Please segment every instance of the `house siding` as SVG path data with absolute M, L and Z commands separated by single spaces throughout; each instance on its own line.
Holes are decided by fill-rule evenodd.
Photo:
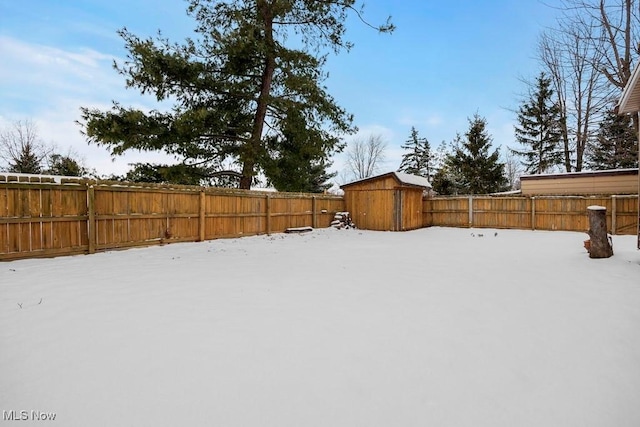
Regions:
M 521 191 L 523 195 L 535 196 L 536 195 L 577 195 L 634 194 L 638 194 L 638 169 L 634 170 L 578 173 L 572 174 L 542 175 L 531 175 L 521 177 Z

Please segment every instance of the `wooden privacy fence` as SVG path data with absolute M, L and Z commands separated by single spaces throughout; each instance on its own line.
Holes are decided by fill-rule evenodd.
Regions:
M 587 213 L 587 207 L 591 205 L 599 205 L 607 208 L 607 224 L 610 234 L 636 235 L 638 216 L 638 195 L 618 195 L 597 197 L 575 196 L 502 197 L 478 196 L 436 197 L 423 199 L 423 226 L 434 226 L 525 229 L 541 230 L 586 231 L 589 227 Z
M 289 193 L 274 193 L 182 186 L 140 185 L 79 180 L 57 183 L 50 179 L 5 180 L 0 174 L 0 260 L 86 253 L 128 247 L 174 242 L 187 242 L 281 232 L 293 227 L 310 226 L 317 228 L 328 227 L 336 212 L 346 210 L 344 198 L 339 196 Z M 422 202 L 423 227 L 434 226 L 582 231 L 588 230 L 587 206 L 600 205 L 607 208 L 607 227 L 611 234 L 635 234 L 638 226 L 638 195 L 592 197 L 580 196 L 497 197 L 481 196 L 464 196 L 425 198 Z
M 288 193 L 274 193 L 181 186 L 160 186 L 107 183 L 91 181 L 79 181 L 65 184 L 50 183 L 0 182 L 0 260 L 86 253 L 112 249 L 172 242 L 186 242 L 280 232 L 292 227 L 311 226 L 315 228 L 328 227 L 335 213 L 344 210 L 344 200 L 340 196 Z

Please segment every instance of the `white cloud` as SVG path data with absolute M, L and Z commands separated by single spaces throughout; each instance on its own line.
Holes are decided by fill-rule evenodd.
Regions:
M 128 163 L 148 161 L 167 161 L 168 156 L 157 153 L 129 153 L 113 160 L 105 148 L 89 144 L 80 132 L 81 128 L 76 122 L 80 117 L 80 107 L 98 108 L 105 111 L 111 107 L 111 100 L 117 100 L 125 104 L 148 110 L 155 103 L 148 97 L 143 97 L 134 90 L 126 90 L 124 79 L 111 67 L 115 56 L 89 49 L 67 50 L 50 46 L 29 43 L 10 37 L 0 36 L 0 49 L 3 53 L 4 66 L 0 68 L 0 125 L 4 128 L 13 121 L 29 119 L 36 124 L 39 134 L 46 143 L 54 143 L 61 153 L 71 149 L 83 157 L 88 167 L 96 169 L 99 174 L 121 174 L 129 169 Z
M 400 124 L 409 128 L 414 126 L 419 132 L 422 130 L 427 131 L 440 128 L 447 123 L 441 113 L 425 111 L 412 110 L 404 113 L 397 121 Z
M 433 115 L 426 118 L 425 123 L 429 128 L 437 127 L 444 123 L 444 121 L 442 117 L 438 115 Z
M 117 85 L 122 88 L 125 81 L 111 68 L 115 56 L 102 53 L 89 49 L 82 49 L 75 51 L 69 51 L 54 47 L 44 45 L 28 43 L 11 37 L 0 36 L 0 49 L 3 53 L 3 66 L 0 70 L 0 76 L 3 92 L 14 94 L 21 91 L 25 99 L 27 95 L 35 98 L 28 101 L 34 102 L 37 93 L 43 103 L 55 97 L 75 95 L 79 94 L 92 95 L 101 89 Z
M 347 142 L 352 141 L 356 139 L 365 139 L 371 136 L 379 136 L 383 139 L 389 142 L 394 140 L 395 135 L 393 130 L 383 125 L 375 124 L 366 124 L 368 125 L 358 126 L 358 132 L 345 138 Z

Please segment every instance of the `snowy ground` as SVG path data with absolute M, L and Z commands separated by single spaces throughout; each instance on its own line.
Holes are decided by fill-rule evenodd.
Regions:
M 580 233 L 495 230 L 432 228 L 403 233 L 368 232 L 355 230 L 318 230 L 302 235 L 278 235 L 165 246 L 52 259 L 0 263 L 0 426 L 17 424 L 8 419 L 27 419 L 19 425 L 102 426 L 490 426 L 640 426 L 640 253 L 635 248 L 635 236 L 614 237 L 614 258 L 591 261 L 581 244 L 588 236 Z M 44 423 L 33 418 L 55 412 L 55 421 Z

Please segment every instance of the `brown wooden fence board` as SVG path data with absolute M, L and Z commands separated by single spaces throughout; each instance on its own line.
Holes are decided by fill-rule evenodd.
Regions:
M 30 251 L 40 251 L 45 249 L 43 243 L 42 226 L 42 222 L 31 222 L 30 225 Z
M 42 250 L 49 250 L 54 249 L 53 242 L 53 222 L 42 222 Z
M 5 253 L 5 254 L 10 252 L 9 245 L 9 234 L 8 229 L 10 225 L 8 224 L 0 224 L 0 253 Z
M 59 222 L 54 225 L 54 240 L 56 248 L 62 248 L 67 247 L 71 248 L 75 246 L 72 243 L 72 232 L 73 228 L 71 224 L 66 222 Z
M 52 194 L 54 190 L 45 188 L 40 189 L 41 209 L 41 216 L 47 218 L 53 217 L 53 199 Z
M 9 252 L 21 252 L 20 240 L 20 236 L 21 224 L 8 224 L 8 246 Z
M 9 210 L 8 212 L 9 206 L 8 197 L 9 189 L 0 187 L 0 218 L 5 218 L 9 217 Z

